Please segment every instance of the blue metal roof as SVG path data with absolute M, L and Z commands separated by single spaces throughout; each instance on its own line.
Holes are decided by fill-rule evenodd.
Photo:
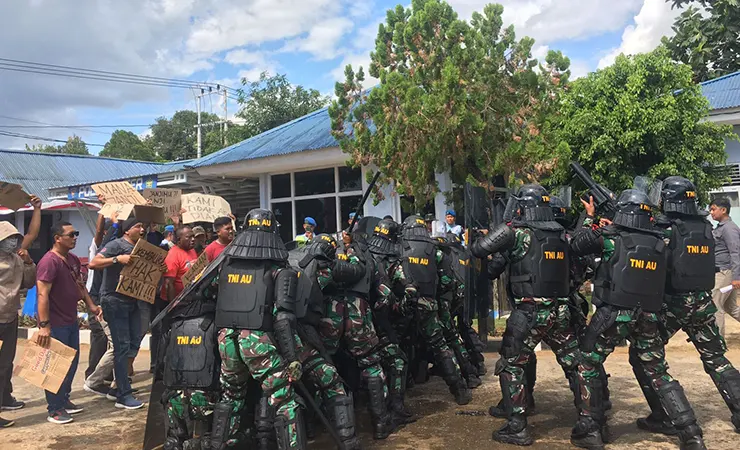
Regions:
M 30 152 L 21 150 L 0 150 L 0 181 L 15 183 L 22 185 L 27 192 L 38 196 L 44 201 L 48 200 L 48 188 L 75 186 L 152 175 L 180 170 L 190 161 L 182 161 L 167 163 L 155 163 L 89 156 Z
M 334 147 L 339 145 L 331 134 L 331 120 L 328 113 L 328 108 L 324 108 L 228 147 L 194 161 L 185 166 L 194 168 L 287 154 L 303 151 Z
M 740 71 L 704 82 L 700 84 L 703 95 L 710 101 L 710 110 L 716 110 L 740 107 Z

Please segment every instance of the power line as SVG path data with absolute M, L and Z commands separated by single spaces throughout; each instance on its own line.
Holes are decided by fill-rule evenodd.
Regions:
M 3 118 L 16 121 L 36 124 L 50 126 L 56 126 L 50 123 L 37 121 L 33 120 L 18 118 L 0 114 L 0 118 Z M 74 127 L 70 127 L 70 129 L 75 129 L 86 132 L 107 135 L 110 133 L 99 131 L 86 129 L 78 126 Z
M 44 137 L 40 136 L 30 135 L 19 133 L 4 131 L 0 130 L 0 136 L 14 137 L 19 138 L 51 142 L 62 143 L 66 143 L 69 141 Z M 80 141 L 87 146 L 91 146 L 104 147 L 104 144 L 93 144 Z
M 15 125 L 1 124 L 0 128 L 31 128 L 35 129 L 42 128 L 65 128 L 69 129 L 98 128 L 132 128 L 151 127 L 151 124 L 132 124 L 110 125 Z M 102 134 L 108 134 L 107 132 Z

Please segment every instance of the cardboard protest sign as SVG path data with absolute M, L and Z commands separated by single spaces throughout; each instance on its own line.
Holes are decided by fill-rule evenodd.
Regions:
M 216 218 L 227 216 L 232 213 L 229 203 L 221 197 L 217 196 L 193 193 L 182 195 L 182 208 L 186 210 L 182 218 L 182 223 L 188 224 L 198 222 L 214 222 Z
M 28 382 L 38 387 L 54 393 L 58 392 L 71 366 L 77 352 L 76 350 L 63 344 L 58 340 L 51 338 L 49 348 L 42 347 L 36 344 L 37 335 L 33 335 L 25 349 L 20 364 L 15 366 L 14 375 L 19 376 Z
M 155 299 L 158 286 L 162 273 L 160 269 L 164 262 L 167 255 L 167 251 L 148 243 L 145 239 L 139 239 L 132 253 L 132 262 L 122 270 L 116 290 L 116 292 L 127 296 L 148 302 L 153 304 Z
M 2 182 L 0 182 L 0 205 L 16 211 L 30 202 L 30 195 L 23 191 L 22 186 L 17 184 Z
M 204 251 L 195 262 L 193 262 L 191 266 L 187 272 L 183 275 L 182 279 L 184 287 L 190 284 L 198 277 L 208 264 L 207 254 Z
M 123 182 L 116 182 L 93 184 L 92 187 L 95 192 L 99 197 L 102 194 L 105 198 L 106 203 L 128 204 L 135 205 L 143 205 L 147 204 L 146 200 L 130 183 L 121 181 Z
M 106 203 L 100 210 L 98 213 L 99 214 L 106 218 L 111 219 L 114 213 L 117 213 L 117 220 L 125 220 L 129 218 L 132 213 L 134 209 L 134 205 L 129 204 Z
M 151 200 L 151 204 L 154 206 L 159 206 L 163 208 L 165 217 L 170 218 L 175 217 L 180 215 L 181 205 L 181 199 L 182 191 L 179 189 L 153 188 L 143 190 L 143 197 L 147 200 Z
M 142 205 L 134 205 L 134 217 L 140 220 L 145 224 L 151 222 L 159 224 L 164 224 L 166 220 L 163 208 L 158 206 Z

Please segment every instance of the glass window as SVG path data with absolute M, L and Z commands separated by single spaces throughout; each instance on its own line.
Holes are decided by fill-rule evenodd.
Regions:
M 331 193 L 335 193 L 335 185 L 334 168 L 301 172 L 294 173 L 295 187 L 295 197 L 301 196 L 321 194 Z
M 282 240 L 286 243 L 292 241 L 297 233 L 293 233 L 292 206 L 291 201 L 283 202 L 271 203 L 272 210 L 280 226 L 279 231 Z
M 362 198 L 363 197 L 359 195 L 357 196 L 340 197 L 340 205 L 341 211 L 340 218 L 342 230 L 348 228 L 350 220 L 349 218 L 349 214 L 356 211 L 358 205 Z M 372 201 L 372 199 L 368 199 L 368 201 Z
M 336 196 L 332 196 L 316 199 L 296 200 L 296 217 L 295 234 L 301 233 L 303 221 L 306 216 L 313 217 L 317 224 L 316 233 L 333 233 L 337 231 L 336 226 Z
M 340 186 L 338 191 L 343 192 L 357 191 L 362 190 L 361 168 L 354 169 L 346 166 L 339 168 L 339 180 Z
M 291 197 L 290 174 L 281 174 L 277 175 L 271 175 L 271 198 L 284 198 Z
M 434 203 L 432 202 L 427 203 L 419 212 L 416 206 L 413 197 L 409 196 L 401 196 L 401 221 L 405 220 L 409 216 L 416 214 L 424 218 L 426 214 L 434 214 L 435 210 Z

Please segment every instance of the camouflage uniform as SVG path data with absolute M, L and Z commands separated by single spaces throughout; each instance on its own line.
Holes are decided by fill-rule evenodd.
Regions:
M 502 355 L 496 366 L 496 374 L 502 378 L 502 386 L 509 387 L 502 395 L 508 411 L 515 415 L 524 415 L 528 404 L 526 368 L 534 354 L 535 347 L 542 341 L 548 344 L 555 354 L 558 362 L 566 374 L 575 372 L 580 358 L 577 336 L 571 323 L 571 313 L 567 298 L 514 298 L 515 308 L 525 312 L 530 319 L 531 328 L 521 347 L 520 351 L 513 354 L 505 354 L 502 348 Z M 524 228 L 515 228 L 515 243 L 508 253 L 508 258 L 511 263 L 521 260 L 528 252 L 531 240 L 531 230 Z
M 389 388 L 390 394 L 402 394 L 404 390 L 404 384 L 408 363 L 408 358 L 399 345 L 397 337 L 394 329 L 383 330 L 379 326 L 378 331 L 380 342 L 380 350 L 382 357 L 381 363 L 385 372 L 388 374 Z M 374 317 L 383 316 L 383 320 L 390 324 L 390 311 L 398 307 L 394 302 L 394 297 L 393 292 L 390 286 L 383 282 L 378 282 L 376 289 L 376 297 L 373 307 Z M 391 278 L 390 283 L 400 281 Z M 399 272 L 392 272 L 397 276 Z
M 199 420 L 205 424 L 204 429 L 209 431 L 214 407 L 220 398 L 219 392 L 195 390 L 177 390 L 165 393 L 166 401 L 166 411 L 167 429 L 175 433 L 179 442 L 183 442 L 190 438 L 193 430 L 189 430 L 188 423 L 192 423 Z

